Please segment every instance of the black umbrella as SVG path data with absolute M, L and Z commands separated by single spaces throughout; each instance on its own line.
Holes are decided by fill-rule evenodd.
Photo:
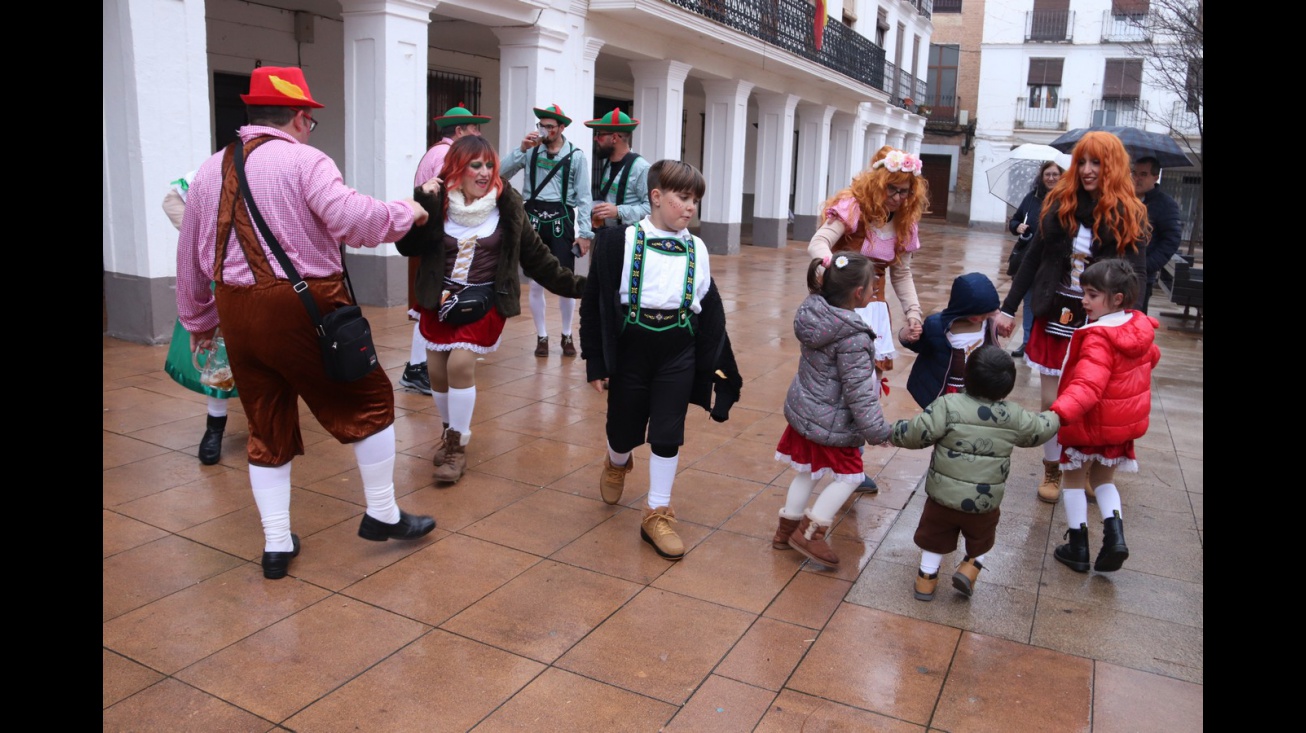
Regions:
M 1086 128 L 1077 128 L 1062 135 L 1051 142 L 1050 146 L 1069 154 L 1084 135 L 1089 132 L 1099 131 L 1111 133 L 1119 138 L 1132 158 L 1153 157 L 1157 159 L 1161 168 L 1188 167 L 1194 164 L 1173 139 L 1167 134 L 1146 131 L 1126 126 L 1095 126 Z

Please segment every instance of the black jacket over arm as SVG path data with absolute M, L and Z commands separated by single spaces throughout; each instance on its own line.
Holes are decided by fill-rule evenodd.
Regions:
M 1152 234 L 1146 250 L 1146 268 L 1148 282 L 1155 282 L 1159 272 L 1178 250 L 1181 242 L 1182 230 L 1181 214 L 1177 203 L 1170 195 L 1154 187 L 1143 198 L 1152 228 Z

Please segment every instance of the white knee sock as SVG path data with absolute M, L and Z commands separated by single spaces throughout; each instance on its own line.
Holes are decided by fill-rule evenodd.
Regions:
M 363 481 L 368 515 L 384 523 L 393 524 L 400 520 L 400 511 L 396 503 L 393 480 L 395 458 L 393 453 L 390 458 L 373 464 L 358 464 Z
M 630 460 L 632 453 L 628 451 L 624 453 L 618 453 L 613 450 L 609 444 L 607 447 L 609 462 L 614 466 L 625 466 Z
M 788 490 L 784 507 L 780 515 L 790 519 L 801 519 L 815 483 L 811 473 L 799 471 L 795 473 Z
M 561 333 L 568 336 L 572 335 L 573 318 L 574 314 L 576 300 L 564 297 L 559 297 L 559 303 L 561 322 Z
M 1044 461 L 1055 461 L 1059 462 L 1061 449 L 1058 439 L 1054 436 L 1051 440 L 1043 444 Z
M 662 457 L 652 453 L 649 460 L 650 489 L 647 498 L 648 506 L 654 509 L 670 505 L 672 489 L 678 465 L 678 455 L 670 457 Z
M 449 392 L 440 392 L 433 390 L 432 395 L 434 403 L 443 423 L 449 423 Z
M 546 300 L 544 287 L 531 279 L 529 289 L 528 300 L 534 324 L 537 332 L 537 336 L 543 338 L 548 336 L 546 321 Z
M 268 467 L 249 465 L 250 482 L 255 502 L 259 512 L 265 535 L 265 552 L 293 552 L 290 523 L 291 473 L 292 461 L 281 466 Z
M 842 505 L 851 497 L 860 481 L 848 482 L 836 480 L 827 486 L 817 498 L 811 510 L 811 515 L 814 521 L 827 526 L 832 525 L 835 517 Z
M 977 565 L 983 566 L 986 558 L 987 557 L 987 553 L 984 554 L 977 557 L 971 558 Z
M 943 555 L 923 550 L 922 550 L 919 570 L 926 575 L 930 575 L 938 573 Z
M 224 398 L 207 397 L 207 415 L 214 417 L 225 417 L 227 414 L 227 406 L 228 400 Z
M 448 411 L 447 418 L 451 428 L 463 435 L 464 441 L 470 434 L 470 422 L 472 418 L 476 397 L 476 386 L 463 389 L 450 388 L 448 395 Z
M 421 335 L 418 323 L 414 323 L 410 354 L 409 365 L 426 364 L 427 356 L 426 340 Z
M 1098 505 L 1103 519 L 1110 519 L 1116 511 L 1123 512 L 1118 489 L 1113 483 L 1107 483 L 1095 488 Z
M 1087 525 L 1087 498 L 1085 489 L 1075 489 L 1063 488 L 1061 496 L 1070 529 L 1079 529 L 1081 525 Z

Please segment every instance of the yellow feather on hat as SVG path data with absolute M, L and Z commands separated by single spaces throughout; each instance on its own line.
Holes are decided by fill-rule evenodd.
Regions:
M 269 79 L 275 89 L 287 96 L 296 99 L 305 100 L 306 96 L 300 87 L 290 82 L 288 82 L 274 75 L 269 75 Z

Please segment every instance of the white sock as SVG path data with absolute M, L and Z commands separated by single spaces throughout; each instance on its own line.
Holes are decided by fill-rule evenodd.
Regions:
M 432 394 L 434 403 L 443 423 L 449 423 L 449 392 L 438 392 L 433 389 Z
M 1054 436 L 1051 440 L 1043 444 L 1044 460 L 1050 462 L 1054 461 L 1059 462 L 1060 458 L 1061 447 L 1059 443 L 1058 438 Z
M 447 419 L 451 428 L 463 435 L 465 439 L 470 433 L 470 426 L 476 398 L 476 386 L 463 389 L 450 388 L 448 394 L 448 408 Z
M 561 322 L 561 331 L 563 335 L 572 336 L 573 319 L 576 300 L 564 297 L 558 297 Z
M 1081 525 L 1087 525 L 1087 498 L 1085 489 L 1073 489 L 1063 488 L 1061 496 L 1070 529 L 1079 529 Z
M 805 510 L 813 488 L 816 483 L 810 472 L 796 472 L 787 492 L 785 505 L 780 515 L 790 519 L 801 519 Z
M 1113 483 L 1108 483 L 1095 488 L 1098 505 L 1103 519 L 1108 519 L 1112 517 L 1115 512 L 1122 512 L 1122 507 L 1118 489 Z
M 534 324 L 537 332 L 537 336 L 546 339 L 548 335 L 546 323 L 546 300 L 544 287 L 535 281 L 531 279 L 529 289 L 528 300 Z
M 414 323 L 410 353 L 409 366 L 427 363 L 427 352 L 426 341 L 421 335 L 418 323 Z
M 831 526 L 836 515 L 847 499 L 851 497 L 860 481 L 847 482 L 836 480 L 827 486 L 818 497 L 812 507 L 811 514 L 813 520 L 820 524 L 827 526 Z
M 249 465 L 250 482 L 255 502 L 260 514 L 265 536 L 265 552 L 293 552 L 290 523 L 291 473 L 292 461 L 281 466 L 268 467 Z
M 678 465 L 678 455 L 670 457 L 662 457 L 652 453 L 649 460 L 650 488 L 647 499 L 648 506 L 653 509 L 670 505 L 672 489 Z
M 939 570 L 943 556 L 944 555 L 922 550 L 919 570 L 926 575 L 936 574 Z
M 607 448 L 609 462 L 614 466 L 626 466 L 630 459 L 632 454 L 630 451 L 623 453 L 618 453 L 613 450 L 609 444 Z
M 367 507 L 366 513 L 375 519 L 388 524 L 394 524 L 400 520 L 400 511 L 395 501 L 393 478 L 395 458 L 393 453 L 390 458 L 374 464 L 364 464 L 360 462 L 359 467 L 363 482 Z
M 986 558 L 988 553 L 986 553 L 977 557 L 971 558 L 977 565 L 983 566 Z
M 224 417 L 228 414 L 227 407 L 228 400 L 225 398 L 216 398 L 211 396 L 207 398 L 207 415 L 214 417 Z

